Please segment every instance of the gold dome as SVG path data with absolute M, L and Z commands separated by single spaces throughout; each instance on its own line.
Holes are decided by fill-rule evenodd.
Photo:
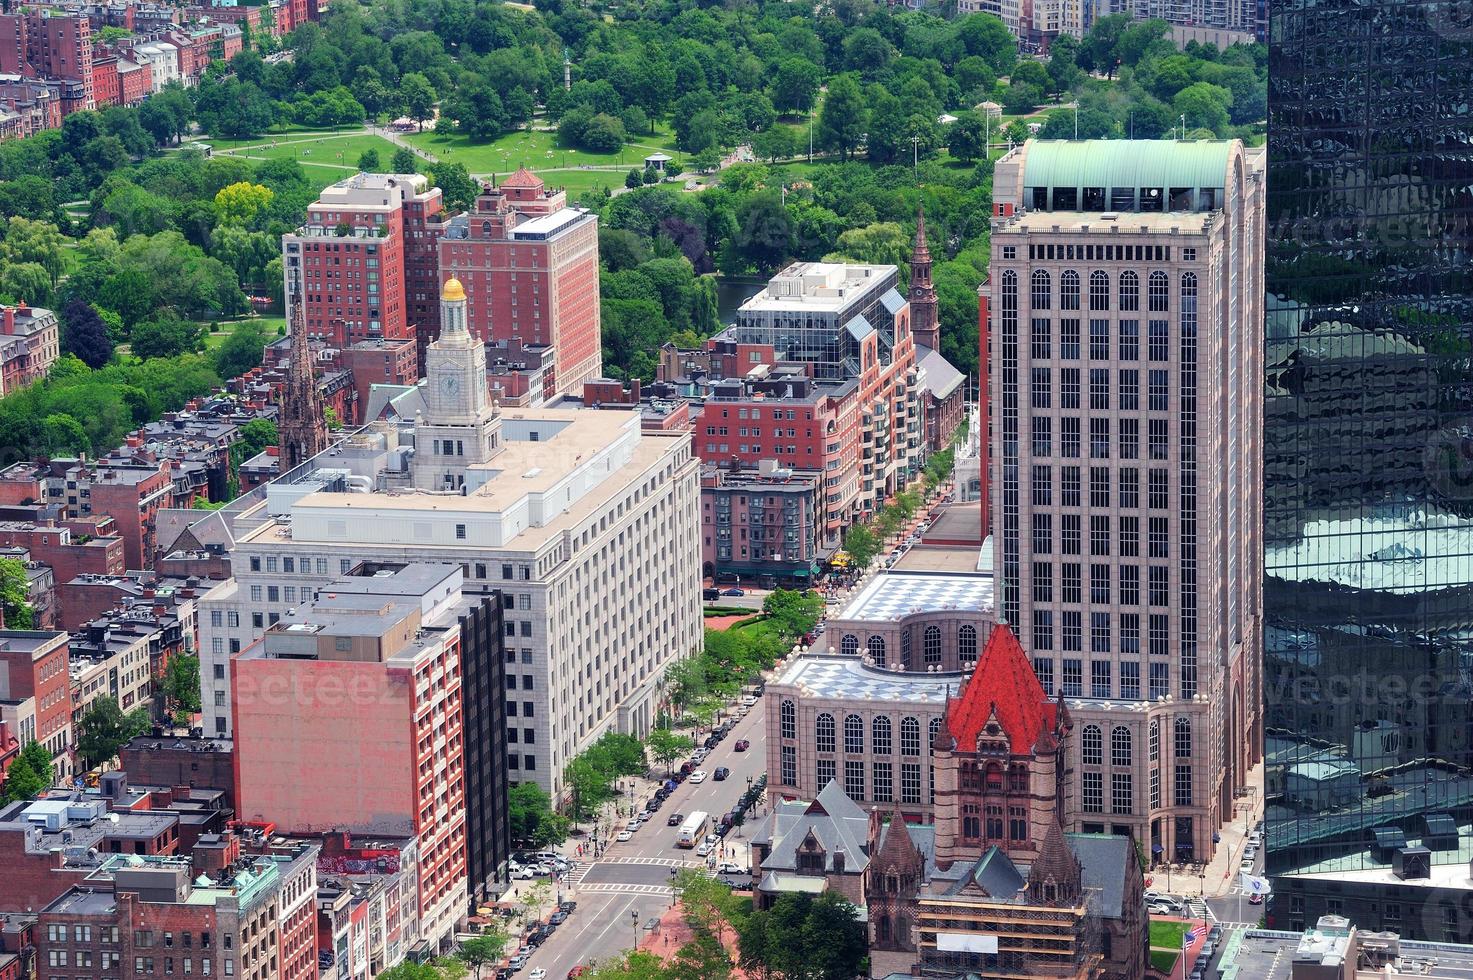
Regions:
M 453 302 L 465 301 L 466 295 L 463 287 L 458 278 L 452 277 L 444 284 L 442 291 L 442 301 Z

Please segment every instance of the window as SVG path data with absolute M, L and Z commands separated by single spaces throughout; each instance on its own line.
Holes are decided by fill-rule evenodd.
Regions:
M 1095 459 L 1109 459 L 1111 454 L 1110 422 L 1109 418 L 1090 418 L 1090 458 Z
M 1189 807 L 1193 805 L 1192 775 L 1192 766 L 1188 764 L 1178 764 L 1175 768 L 1174 797 L 1175 807 Z
M 865 788 L 865 763 L 861 760 L 846 760 L 845 767 L 845 793 L 853 800 L 861 800 L 866 797 Z
M 1031 356 L 1034 361 L 1047 360 L 1051 358 L 1052 336 L 1052 321 L 1047 317 L 1034 317 L 1031 321 Z
M 1052 419 L 1046 416 L 1035 416 L 1032 421 L 1032 441 L 1033 453 L 1035 457 L 1046 457 L 1052 455 Z
M 900 736 L 901 754 L 905 756 L 918 756 L 920 752 L 920 728 L 918 720 L 913 717 L 905 717 L 901 723 Z
M 1168 396 L 1169 390 L 1168 372 L 1163 369 L 1153 369 L 1148 372 L 1148 407 L 1150 411 L 1167 411 L 1169 406 Z
M 1083 772 L 1082 776 L 1083 784 L 1083 811 L 1097 813 L 1103 812 L 1103 774 L 1098 772 Z
M 1134 319 L 1124 319 L 1119 322 L 1119 360 L 1124 361 L 1139 361 L 1139 321 Z
M 1064 360 L 1078 360 L 1080 356 L 1080 320 L 1076 318 L 1060 319 L 1060 358 Z
M 796 760 L 796 749 L 792 746 L 785 745 L 781 747 L 780 754 L 781 782 L 788 787 L 797 785 Z
M 1119 695 L 1122 699 L 1139 700 L 1141 691 L 1139 664 L 1135 662 L 1121 662 L 1120 667 L 1120 691 Z
M 901 763 L 901 803 L 920 803 L 921 779 L 919 763 Z
M 455 526 L 455 535 L 456 539 L 463 540 L 466 538 L 466 524 L 457 523 Z
M 1149 668 L 1149 692 L 1148 696 L 1150 700 L 1159 700 L 1165 697 L 1169 689 L 1169 665 L 1162 663 L 1150 663 Z
M 841 641 L 841 653 L 850 656 L 857 655 L 859 646 L 859 641 L 856 635 L 850 634 L 846 634 Z
M 857 755 L 864 753 L 864 722 L 858 714 L 850 714 L 845 717 L 844 725 L 845 753 L 851 755 Z
M 1080 434 L 1080 419 L 1076 417 L 1065 417 L 1060 420 L 1060 454 L 1066 458 L 1079 458 L 1081 445 Z
M 1112 730 L 1111 745 L 1111 765 L 1126 767 L 1132 765 L 1132 735 L 1126 726 L 1117 726 Z
M 1090 274 L 1089 285 L 1089 307 L 1091 311 L 1105 311 L 1109 309 L 1110 303 L 1110 284 L 1109 277 L 1104 271 L 1096 270 Z
M 1091 526 L 1090 545 L 1090 555 L 1095 556 L 1108 556 L 1110 552 L 1110 517 L 1106 515 L 1092 515 L 1090 521 Z
M 1060 377 L 1061 384 L 1060 391 L 1060 407 L 1064 409 L 1078 409 L 1080 405 L 1080 373 L 1078 368 L 1061 368 Z
M 958 629 L 958 652 L 960 660 L 964 662 L 975 660 L 977 656 L 977 636 L 975 627 L 965 624 Z
M 796 712 L 794 702 L 790 700 L 783 700 L 780 705 L 780 734 L 782 738 L 789 739 L 796 738 Z
M 1158 270 L 1150 274 L 1148 288 L 1149 312 L 1166 312 L 1169 305 L 1169 282 L 1165 273 Z
M 1065 270 L 1060 277 L 1060 310 L 1080 310 L 1080 278 L 1077 272 L 1070 270 Z
M 926 627 L 923 636 L 923 653 L 924 663 L 928 665 L 938 664 L 942 663 L 942 654 L 941 631 L 939 626 L 933 624 Z
M 874 762 L 872 766 L 872 799 L 877 802 L 891 802 L 893 798 L 893 787 L 892 764 L 888 762 Z
M 1066 562 L 1061 564 L 1061 582 L 1062 602 L 1076 604 L 1082 602 L 1081 576 L 1081 567 L 1078 563 Z
M 1183 716 L 1175 719 L 1174 726 L 1174 740 L 1173 745 L 1174 755 L 1178 758 L 1189 758 L 1192 754 L 1192 737 L 1191 722 L 1189 718 Z
M 1054 649 L 1053 618 L 1052 610 L 1035 610 L 1033 617 L 1033 648 L 1038 651 Z M 1047 661 L 1051 665 L 1051 661 Z
M 1051 659 L 1037 656 L 1033 661 L 1033 669 L 1045 693 L 1051 697 L 1054 693 L 1054 665 Z
M 884 716 L 878 716 L 873 719 L 871 726 L 871 752 L 876 755 L 889 755 L 892 751 L 892 730 L 890 717 Z
M 1091 368 L 1089 372 L 1090 394 L 1090 409 L 1096 411 L 1108 411 L 1110 407 L 1110 371 L 1106 369 Z
M 1080 468 L 1076 466 L 1064 466 L 1061 470 L 1061 504 L 1066 507 L 1079 507 L 1081 503 L 1080 491 L 1081 485 Z
M 826 713 L 820 713 L 815 720 L 815 747 L 817 752 L 832 753 L 836 751 L 836 724 L 833 715 Z
M 1112 694 L 1112 664 L 1107 661 L 1091 661 L 1091 696 L 1095 698 L 1106 699 L 1110 698 Z M 1108 622 L 1108 614 L 1092 614 L 1105 616 Z
M 1033 506 L 1038 507 L 1052 506 L 1052 468 L 1047 465 L 1034 465 L 1032 469 L 1032 488 Z
M 1028 840 L 1028 823 L 1026 809 L 1021 807 L 1009 807 L 1009 839 L 1015 842 L 1023 842 Z
M 1084 727 L 1081 737 L 1081 760 L 1084 765 L 1103 765 L 1103 742 L 1102 731 L 1099 726 L 1091 724 Z
M 1112 811 L 1117 814 L 1129 814 L 1133 812 L 1133 778 L 1131 773 L 1112 773 L 1111 777 L 1112 789 Z
M 1063 694 L 1067 697 L 1082 697 L 1082 662 L 1077 659 L 1064 659 L 1063 664 Z M 1065 648 L 1068 649 L 1067 632 L 1067 615 L 1065 629 L 1066 635 Z
M 1139 311 L 1139 278 L 1136 272 L 1126 271 L 1121 274 L 1119 281 L 1119 299 L 1118 306 L 1121 311 Z
M 1034 310 L 1047 310 L 1051 308 L 1051 278 L 1048 272 L 1039 269 L 1032 272 L 1031 283 L 1031 305 Z
M 1031 372 L 1031 384 L 1030 388 L 1031 404 L 1034 409 L 1047 409 L 1051 407 L 1052 382 L 1050 369 L 1046 367 L 1034 367 Z

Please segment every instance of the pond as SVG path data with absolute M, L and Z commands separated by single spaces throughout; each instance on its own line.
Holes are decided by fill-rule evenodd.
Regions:
M 766 278 L 747 276 L 717 276 L 716 283 L 718 316 L 721 323 L 728 326 L 734 323 L 738 309 L 749 298 L 763 289 L 767 283 Z

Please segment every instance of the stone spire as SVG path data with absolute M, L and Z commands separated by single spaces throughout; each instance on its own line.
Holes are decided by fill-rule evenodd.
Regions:
M 279 472 L 283 475 L 327 449 L 328 441 L 323 403 L 313 371 L 311 351 L 303 316 L 303 302 L 295 275 L 291 284 L 292 307 L 288 374 L 283 386 L 279 409 Z
M 910 275 L 909 298 L 911 313 L 911 329 L 916 344 L 937 351 L 940 346 L 937 300 L 931 277 L 932 260 L 927 243 L 923 207 L 918 210 L 917 230 L 910 262 L 911 270 Z

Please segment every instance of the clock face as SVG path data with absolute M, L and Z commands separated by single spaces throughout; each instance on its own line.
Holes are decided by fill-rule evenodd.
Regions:
M 453 376 L 446 376 L 441 383 L 441 387 L 444 394 L 452 397 L 458 394 L 459 390 L 459 379 Z

